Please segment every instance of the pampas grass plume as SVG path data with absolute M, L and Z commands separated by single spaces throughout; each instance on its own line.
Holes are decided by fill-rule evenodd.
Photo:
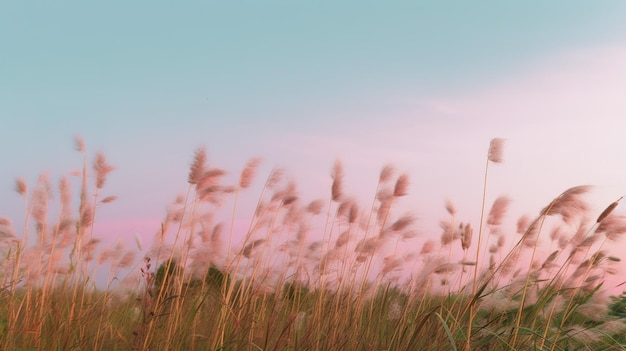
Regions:
M 470 246 L 472 240 L 473 230 L 470 224 L 468 222 L 464 227 L 461 240 L 462 248 L 463 250 L 467 250 Z
M 109 203 L 114 201 L 119 197 L 115 196 L 108 196 L 101 200 L 101 203 Z
M 499 225 L 501 224 L 507 209 L 510 203 L 510 199 L 505 196 L 499 196 L 494 202 L 491 209 L 488 217 L 487 224 L 492 225 Z
M 15 184 L 15 189 L 17 193 L 24 197 L 26 196 L 27 190 L 27 185 L 26 181 L 22 178 L 17 178 Z
M 322 200 L 315 200 L 311 202 L 310 202 L 306 209 L 307 211 L 308 212 L 314 215 L 316 215 L 320 214 L 322 209 L 324 205 L 324 201 Z
M 447 211 L 451 216 L 455 216 L 456 212 L 456 209 L 453 203 L 449 200 L 447 200 L 445 206 L 445 207 Z
M 243 170 L 240 176 L 239 185 L 240 188 L 245 189 L 249 187 L 252 181 L 261 162 L 261 158 L 256 157 L 249 160 Z
M 331 196 L 333 201 L 338 201 L 342 198 L 343 192 L 343 166 L 341 161 L 337 160 L 334 165 L 332 171 L 331 175 L 333 180 L 331 191 Z
M 197 184 L 200 180 L 204 173 L 206 167 L 207 157 L 206 149 L 202 147 L 195 150 L 194 159 L 190 168 L 188 179 L 189 184 Z
M 379 180 L 380 183 L 386 183 L 391 177 L 393 175 L 394 169 L 392 165 L 385 165 L 382 169 L 380 173 Z
M 617 207 L 620 201 L 622 200 L 623 196 L 617 200 L 612 203 L 602 212 L 598 218 L 597 217 L 596 223 L 598 223 L 602 222 L 605 218 L 609 216 L 613 210 Z
M 74 139 L 75 143 L 75 150 L 79 151 L 80 152 L 84 152 L 85 150 L 85 144 L 84 139 L 80 136 L 76 135 Z
M 495 138 L 491 140 L 488 155 L 488 160 L 494 163 L 502 163 L 503 161 L 503 150 L 505 142 L 505 139 L 499 138 Z
M 403 174 L 398 177 L 394 189 L 393 196 L 396 197 L 404 196 L 408 194 L 409 180 L 409 178 L 407 174 Z
M 101 153 L 97 153 L 93 168 L 96 173 L 96 187 L 99 189 L 103 188 L 106 178 L 107 174 L 114 170 L 115 168 L 107 163 L 105 156 Z

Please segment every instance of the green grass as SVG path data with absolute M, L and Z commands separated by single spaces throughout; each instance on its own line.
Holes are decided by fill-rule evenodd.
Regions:
M 384 167 L 372 204 L 361 205 L 343 192 L 343 166 L 338 162 L 333 169 L 333 184 L 326 198 L 307 202 L 299 197 L 295 184 L 281 179 L 280 172 L 272 172 L 261 191 L 255 213 L 247 219 L 237 209 L 240 193 L 249 188 L 259 160 L 251 160 L 237 181 L 228 182 L 223 170 L 207 167 L 205 152 L 197 150 L 190 172 L 188 193 L 172 203 L 159 231 L 148 248 L 105 247 L 92 235 L 96 210 L 114 199 L 101 197 L 107 175 L 113 168 L 98 154 L 92 172 L 85 160 L 78 192 L 78 206 L 71 206 L 70 182 L 61 182 L 59 212 L 52 218 L 49 180 L 43 176 L 30 192 L 21 180 L 16 190 L 24 197 L 25 222 L 21 234 L 15 234 L 11 220 L 1 218 L 0 311 L 0 348 L 7 350 L 616 350 L 626 349 L 624 296 L 607 299 L 603 284 L 607 276 L 617 273 L 618 258 L 610 255 L 606 243 L 617 240 L 626 230 L 626 219 L 607 210 L 601 215 L 590 213 L 583 197 L 588 187 L 574 187 L 560 194 L 534 218 L 521 219 L 516 234 L 501 225 L 508 201 L 498 201 L 477 227 L 477 244 L 472 242 L 472 224 L 457 222 L 453 205 L 446 206 L 451 217 L 442 222 L 443 231 L 440 244 L 415 236 L 414 216 L 394 214 L 394 209 L 406 193 L 408 178 Z M 244 217 L 249 223 L 246 233 L 237 233 L 233 224 Z M 501 150 L 490 150 L 486 163 L 501 161 Z M 108 276 L 106 287 L 95 282 Z M 77 148 L 86 157 L 84 144 Z M 485 171 L 485 199 L 488 184 Z

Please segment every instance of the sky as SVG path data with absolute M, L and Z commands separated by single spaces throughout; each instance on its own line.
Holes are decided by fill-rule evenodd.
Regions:
M 485 160 L 491 138 L 506 138 L 505 163 L 489 169 L 488 202 L 505 193 L 513 199 L 512 217 L 535 213 L 562 191 L 574 185 L 595 184 L 592 200 L 598 211 L 626 193 L 626 21 L 626 1 L 406 1 L 209 1 L 5 2 L 0 7 L 0 214 L 20 222 L 23 204 L 13 189 L 16 177 L 23 177 L 33 186 L 40 172 L 48 172 L 53 180 L 81 166 L 81 155 L 72 149 L 75 134 L 84 137 L 90 157 L 100 150 L 117 169 L 108 178 L 104 193 L 120 199 L 99 211 L 96 230 L 112 240 L 142 237 L 148 240 L 159 227 L 168 203 L 187 188 L 187 170 L 196 147 L 207 146 L 210 164 L 238 173 L 248 159 L 258 155 L 264 160 L 259 177 L 266 176 L 273 167 L 282 167 L 296 181 L 303 196 L 312 200 L 330 191 L 330 169 L 337 158 L 345 164 L 347 191 L 365 201 L 373 196 L 380 168 L 389 162 L 411 177 L 411 193 L 402 204 L 418 214 L 424 235 L 438 237 L 438 221 L 445 216 L 445 200 L 454 201 L 463 220 L 476 222 L 480 211 Z

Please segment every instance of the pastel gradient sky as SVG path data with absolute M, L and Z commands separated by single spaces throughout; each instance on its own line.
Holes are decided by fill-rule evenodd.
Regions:
M 46 170 L 55 181 L 61 174 L 80 167 L 81 156 L 72 150 L 74 134 L 84 137 L 90 154 L 101 150 L 118 169 L 109 176 L 105 195 L 119 195 L 119 200 L 99 210 L 98 229 L 113 237 L 153 236 L 169 202 L 187 187 L 187 171 L 196 147 L 206 145 L 211 163 L 237 173 L 251 156 L 263 156 L 262 178 L 275 166 L 284 167 L 296 181 L 303 196 L 312 200 L 329 189 L 331 166 L 337 157 L 345 162 L 348 191 L 368 200 L 373 194 L 380 167 L 390 162 L 411 175 L 411 194 L 403 205 L 417 212 L 426 235 L 438 236 L 437 223 L 445 214 L 445 199 L 456 202 L 462 220 L 478 221 L 485 157 L 491 137 L 506 137 L 505 164 L 491 169 L 489 199 L 505 193 L 513 199 L 512 216 L 534 213 L 567 187 L 583 184 L 597 185 L 593 202 L 600 210 L 626 191 L 626 1 L 406 1 L 289 1 L 107 1 L 7 2 L 0 6 L 0 215 L 21 219 L 21 202 L 12 185 L 19 175 L 34 184 L 39 173 Z

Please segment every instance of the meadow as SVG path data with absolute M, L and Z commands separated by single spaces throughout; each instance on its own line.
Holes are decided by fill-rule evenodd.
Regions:
M 373 200 L 361 204 L 344 191 L 344 165 L 338 161 L 331 167 L 332 187 L 319 199 L 301 199 L 296 184 L 276 169 L 265 179 L 253 214 L 239 212 L 239 196 L 258 180 L 259 159 L 251 159 L 231 182 L 225 169 L 209 166 L 205 149 L 197 149 L 190 162 L 187 193 L 167 204 L 167 214 L 148 247 L 138 242 L 135 248 L 109 244 L 93 235 L 97 208 L 115 205 L 115 196 L 103 196 L 107 177 L 114 169 L 103 154 L 97 153 L 91 163 L 83 140 L 76 138 L 76 149 L 84 158 L 76 190 L 65 176 L 60 179 L 57 189 L 46 175 L 31 187 L 18 177 L 14 190 L 23 197 L 24 223 L 16 226 L 11 219 L 0 217 L 0 347 L 4 350 L 553 350 L 626 350 L 626 295 L 609 296 L 603 282 L 620 273 L 620 257 L 608 249 L 626 233 L 626 217 L 615 212 L 619 198 L 602 212 L 593 214 L 584 197 L 592 188 L 579 185 L 563 191 L 534 216 L 520 216 L 515 230 L 504 225 L 510 199 L 502 195 L 488 205 L 484 195 L 478 223 L 459 223 L 453 203 L 448 202 L 440 233 L 418 233 L 416 215 L 397 212 L 398 201 L 408 193 L 410 178 L 389 166 L 382 167 Z M 489 167 L 503 161 L 504 140 L 494 138 L 486 151 L 484 189 L 487 193 Z M 241 232 L 234 223 L 247 223 L 247 228 Z

